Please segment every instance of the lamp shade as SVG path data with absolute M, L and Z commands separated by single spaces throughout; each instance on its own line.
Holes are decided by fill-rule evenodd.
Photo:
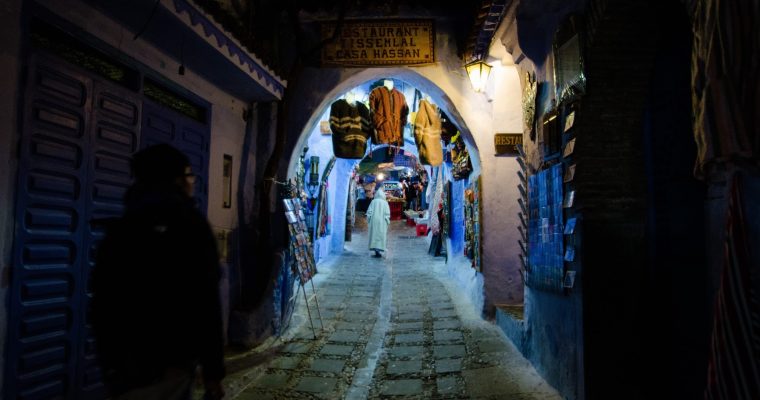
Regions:
M 484 90 L 492 67 L 488 64 L 482 60 L 478 60 L 465 65 L 465 68 L 470 80 L 474 90 L 477 92 L 480 92 Z

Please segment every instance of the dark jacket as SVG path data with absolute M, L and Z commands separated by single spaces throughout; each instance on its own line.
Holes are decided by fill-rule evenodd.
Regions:
M 222 320 L 219 289 L 220 269 L 214 236 L 206 219 L 192 204 L 192 200 L 177 188 L 160 190 L 138 186 L 131 187 L 127 195 L 125 215 L 121 218 L 110 222 L 98 251 L 92 278 L 92 319 L 98 353 L 106 372 L 106 379 L 115 394 L 153 383 L 161 378 L 167 368 L 191 370 L 200 362 L 206 380 L 218 380 L 224 377 Z
M 358 101 L 354 105 L 350 104 L 344 99 L 340 99 L 331 104 L 330 115 L 330 126 L 332 133 L 332 140 L 334 156 L 338 158 L 359 159 L 364 157 L 368 138 L 370 137 L 371 127 L 369 119 L 369 111 L 365 105 Z

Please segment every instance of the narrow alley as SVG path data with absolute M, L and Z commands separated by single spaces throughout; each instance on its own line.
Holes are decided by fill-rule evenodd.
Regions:
M 7 0 L 0 8 L 0 233 L 0 400 L 490 399 L 635 400 L 663 399 L 760 400 L 760 111 L 760 1 L 699 0 L 487 0 L 299 1 L 261 0 Z
M 453 281 L 445 277 L 445 258 L 427 255 L 428 243 L 402 221 L 392 221 L 388 234 L 388 252 L 384 259 L 371 258 L 366 246 L 366 230 L 357 231 L 343 253 L 325 261 L 314 280 L 325 331 L 319 332 L 318 317 L 314 321 L 319 338 L 313 339 L 302 294 L 289 331 L 272 346 L 269 359 L 258 366 L 233 373 L 227 378 L 228 394 L 238 400 L 323 398 L 334 399 L 421 398 L 533 399 L 561 399 L 560 395 L 542 379 L 495 325 L 481 319 L 467 299 L 457 296 Z M 357 227 L 361 226 L 362 217 L 357 217 Z M 311 313 L 316 314 L 312 301 Z M 307 283 L 307 294 L 312 288 Z

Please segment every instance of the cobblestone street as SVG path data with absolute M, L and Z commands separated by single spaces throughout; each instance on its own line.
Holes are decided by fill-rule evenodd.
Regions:
M 388 251 L 385 258 L 372 258 L 366 247 L 366 235 L 355 231 L 343 254 L 324 262 L 315 281 L 324 329 L 319 333 L 319 321 L 315 318 L 318 337 L 314 340 L 303 303 L 303 295 L 299 293 L 299 304 L 289 332 L 270 347 L 269 356 L 256 367 L 234 373 L 228 377 L 228 397 L 240 400 L 267 399 L 374 399 L 397 398 L 436 399 L 561 399 L 556 391 L 547 384 L 495 326 L 482 320 L 462 296 L 456 296 L 455 284 L 446 275 L 445 258 L 427 255 L 428 245 L 424 237 L 416 237 L 414 228 L 404 225 L 403 221 L 393 221 L 388 234 Z

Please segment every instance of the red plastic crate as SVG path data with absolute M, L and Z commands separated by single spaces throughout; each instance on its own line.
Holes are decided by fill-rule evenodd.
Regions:
M 416 225 L 416 232 L 417 236 L 426 236 L 427 234 L 427 225 L 425 224 L 420 224 Z

